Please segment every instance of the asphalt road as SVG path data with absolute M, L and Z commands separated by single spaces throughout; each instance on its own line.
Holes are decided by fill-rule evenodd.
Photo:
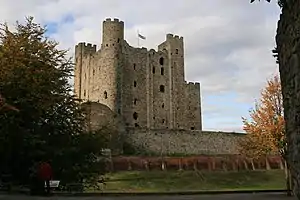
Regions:
M 99 200 L 151 200 L 155 199 L 156 200 L 296 200 L 296 198 L 294 197 L 288 197 L 284 194 L 280 193 L 270 193 L 266 194 L 233 194 L 203 195 L 171 196 L 137 196 L 115 197 L 100 196 L 88 197 L 60 197 L 56 196 L 48 197 L 37 197 L 22 195 L 0 195 L 0 200 L 47 200 Z

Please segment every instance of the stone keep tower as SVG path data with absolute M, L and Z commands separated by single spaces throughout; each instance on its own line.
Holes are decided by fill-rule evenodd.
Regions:
M 117 112 L 120 110 L 121 106 L 120 102 L 121 100 L 121 84 L 120 61 L 118 57 L 122 51 L 121 46 L 122 48 L 121 42 L 124 38 L 124 22 L 115 19 L 114 21 L 108 19 L 103 22 L 103 29 L 101 49 L 96 54 L 96 45 L 81 43 L 77 44 L 75 50 L 76 61 L 75 76 L 75 94 L 81 99 L 100 102 L 108 106 L 112 111 Z
M 166 41 L 158 46 L 158 52 L 152 49 L 148 51 L 146 48 L 135 48 L 129 45 L 124 39 L 124 23 L 116 19 L 106 19 L 103 23 L 102 43 L 100 49 L 96 52 L 96 45 L 80 43 L 75 47 L 76 62 L 75 71 L 75 93 L 80 99 L 98 102 L 106 105 L 114 112 L 119 114 L 123 117 L 125 124 L 129 127 L 157 129 L 185 129 L 202 130 L 201 113 L 200 88 L 200 83 L 187 83 L 184 78 L 184 47 L 183 38 L 175 35 L 167 34 Z

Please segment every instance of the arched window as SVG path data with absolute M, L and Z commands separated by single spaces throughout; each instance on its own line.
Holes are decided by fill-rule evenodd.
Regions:
M 165 68 L 161 67 L 161 75 L 164 75 L 164 69 Z
M 104 98 L 107 99 L 108 97 L 108 95 L 106 91 L 104 91 Z
M 133 114 L 133 117 L 136 121 L 138 119 L 138 115 L 135 111 Z
M 160 65 L 164 65 L 164 58 L 162 56 L 159 60 Z
M 164 92 L 165 90 L 165 89 L 164 85 L 160 85 L 160 92 Z

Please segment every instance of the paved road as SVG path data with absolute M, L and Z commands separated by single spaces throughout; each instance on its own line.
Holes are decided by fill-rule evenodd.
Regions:
M 94 197 L 54 197 L 56 196 L 50 197 L 36 197 L 20 195 L 0 195 L 0 200 L 56 200 L 110 200 L 153 200 L 151 199 L 160 200 L 296 200 L 296 198 L 294 197 L 288 197 L 284 194 L 280 194 L 276 193 L 270 194 L 235 194 L 213 195 L 207 195 L 185 196 L 141 196 L 113 197 L 106 197 L 102 196 Z

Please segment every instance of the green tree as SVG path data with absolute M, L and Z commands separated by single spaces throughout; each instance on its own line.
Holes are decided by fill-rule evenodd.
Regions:
M 29 179 L 30 169 L 37 162 L 48 160 L 52 163 L 55 178 L 67 181 L 74 181 L 82 179 L 83 173 L 86 179 L 93 178 L 96 174 L 100 173 L 104 166 L 102 161 L 98 159 L 102 156 L 101 150 L 104 146 L 103 140 L 99 134 L 91 133 L 85 133 L 85 119 L 79 103 L 71 93 L 72 88 L 68 80 L 72 77 L 73 65 L 71 58 L 67 58 L 67 51 L 58 49 L 58 43 L 51 40 L 45 37 L 46 28 L 34 23 L 33 18 L 26 18 L 25 25 L 17 22 L 13 31 L 9 28 L 7 24 L 2 24 L 0 31 L 0 89 L 1 93 L 6 99 L 19 109 L 19 112 L 5 112 L 0 109 L 0 152 L 1 164 L 0 168 L 1 172 L 11 173 L 16 181 L 27 182 Z

